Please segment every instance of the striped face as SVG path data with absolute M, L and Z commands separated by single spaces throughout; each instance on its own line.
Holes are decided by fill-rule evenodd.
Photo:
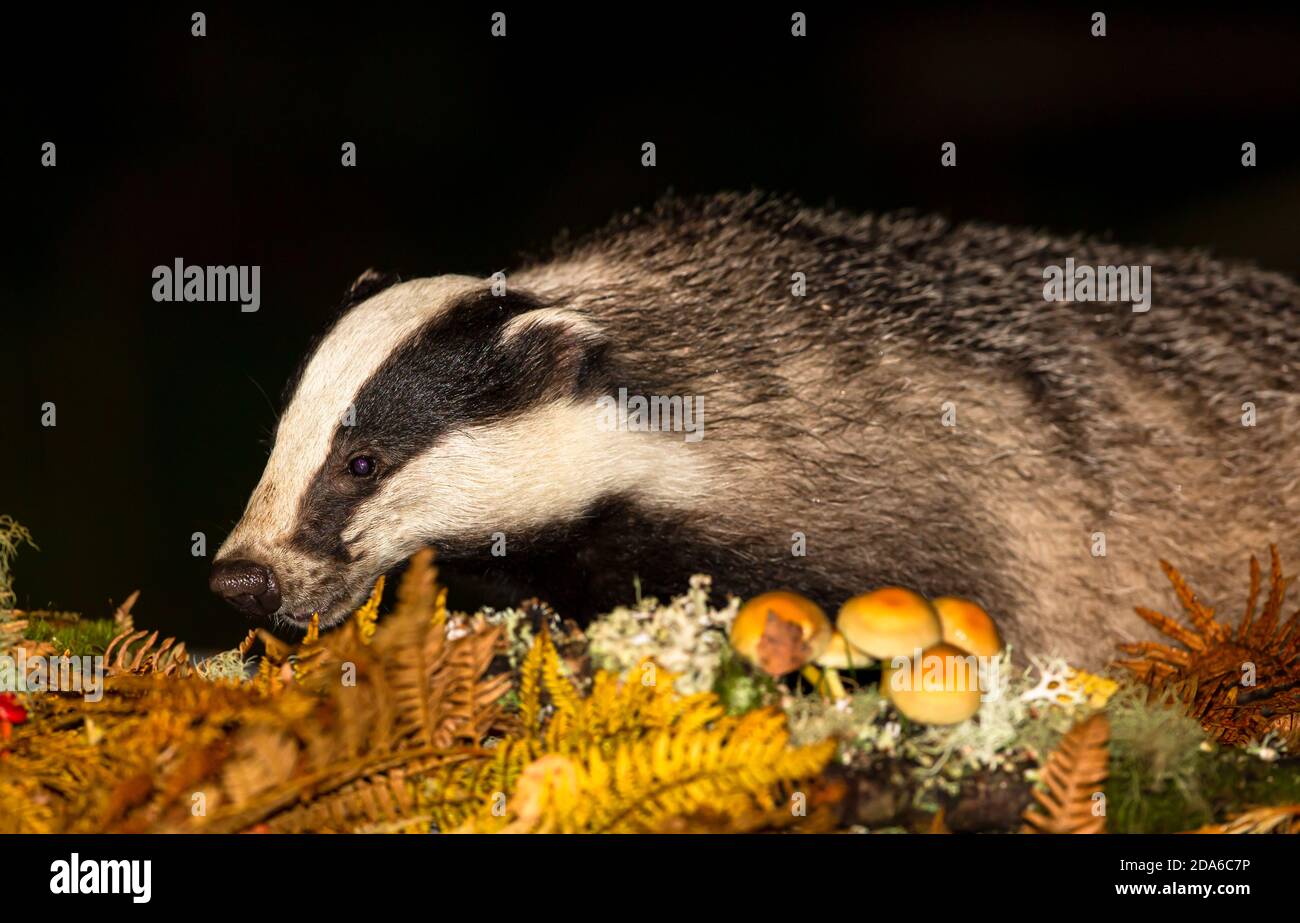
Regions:
M 482 279 L 447 276 L 392 285 L 351 308 L 321 342 L 302 373 L 279 425 L 268 465 L 245 510 L 214 562 L 212 589 L 248 613 L 302 626 L 319 612 L 322 626 L 337 624 L 362 600 L 378 577 L 426 544 L 457 554 L 487 553 L 496 532 L 514 538 L 578 517 L 606 496 L 668 493 L 679 498 L 693 492 L 700 481 L 677 444 L 598 426 L 596 406 L 606 347 L 599 330 L 580 314 L 538 304 L 525 296 L 493 297 Z

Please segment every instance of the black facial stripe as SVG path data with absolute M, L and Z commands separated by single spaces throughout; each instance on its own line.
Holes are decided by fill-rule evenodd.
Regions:
M 549 326 L 524 328 L 503 344 L 502 328 L 512 317 L 544 306 L 526 294 L 514 293 L 500 298 L 486 294 L 467 297 L 436 318 L 385 361 L 355 395 L 355 424 L 336 428 L 328 455 L 303 498 L 292 544 L 310 554 L 342 560 L 349 558 L 340 535 L 357 508 L 381 488 L 386 480 L 453 427 L 500 421 L 562 394 L 596 393 L 605 349 L 598 344 L 584 344 L 565 329 Z M 375 457 L 378 467 L 375 476 L 362 479 L 348 475 L 348 460 L 362 452 Z

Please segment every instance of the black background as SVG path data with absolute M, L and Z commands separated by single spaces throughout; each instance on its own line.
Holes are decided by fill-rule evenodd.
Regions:
M 369 5 L 284 11 L 206 5 L 208 37 L 190 37 L 190 7 L 59 8 L 44 13 L 5 13 L 7 244 L 0 329 L 0 508 L 31 527 L 42 550 L 21 553 L 16 570 L 20 606 L 53 606 L 101 615 L 135 587 L 143 591 L 136 618 L 202 645 L 232 645 L 248 625 L 206 593 L 207 562 L 190 556 L 191 533 L 203 530 L 214 553 L 260 475 L 283 382 L 352 279 L 370 265 L 409 276 L 508 269 L 566 228 L 582 233 L 663 193 L 762 188 L 865 211 L 907 208 L 1167 246 L 1197 246 L 1293 274 L 1300 272 L 1300 156 L 1293 133 L 1300 106 L 1300 30 L 1295 15 L 1244 5 L 1140 13 L 1108 8 L 1108 37 L 1090 37 L 1091 6 L 964 11 L 960 6 L 851 12 L 837 6 L 463 5 L 450 10 Z M 154 304 L 151 270 L 178 257 L 192 264 L 260 264 L 262 310 L 244 315 L 235 304 Z M 809 38 L 790 37 L 790 11 L 808 12 Z M 489 37 L 490 11 L 506 9 L 508 37 Z M 940 168 L 939 146 L 958 143 L 958 167 Z M 58 143 L 58 167 L 40 167 L 40 145 Z M 1242 168 L 1240 145 L 1257 142 L 1259 167 Z M 58 427 L 39 426 L 42 402 L 57 403 Z M 340 166 L 340 144 L 358 144 L 358 167 Z M 641 167 L 640 144 L 657 143 L 658 166 Z

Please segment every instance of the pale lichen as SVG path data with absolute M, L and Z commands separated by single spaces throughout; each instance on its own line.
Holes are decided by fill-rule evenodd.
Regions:
M 623 673 L 651 656 L 659 666 L 677 675 L 675 688 L 684 695 L 713 689 L 722 669 L 724 657 L 729 649 L 728 634 L 741 602 L 733 597 L 719 610 L 710 604 L 711 577 L 701 575 L 691 577 L 688 592 L 664 604 L 652 597 L 643 598 L 632 606 L 619 607 L 595 620 L 586 633 L 590 643 L 590 654 L 594 668 Z
M 888 705 L 874 684 L 858 690 L 846 698 L 832 702 L 814 694 L 787 697 L 785 709 L 789 719 L 792 740 L 797 746 L 831 737 L 840 741 L 842 751 L 883 752 L 891 748 L 898 726 L 890 727 Z
M 246 681 L 251 677 L 255 662 L 254 658 L 248 658 L 238 649 L 231 649 L 200 659 L 194 659 L 193 664 L 196 673 L 205 680 L 214 681 Z
M 37 549 L 29 531 L 12 517 L 7 515 L 0 515 L 0 612 L 6 612 L 13 608 L 16 598 L 13 588 L 11 566 L 19 548 L 24 544 Z
M 980 674 L 986 686 L 979 713 L 973 718 L 950 726 L 929 726 L 908 722 L 893 709 L 875 684 L 865 686 L 846 699 L 832 702 L 816 695 L 788 696 L 785 704 L 795 740 L 833 736 L 841 742 L 840 761 L 849 764 L 881 758 L 897 759 L 910 766 L 922 788 L 950 786 L 973 771 L 1014 771 L 1050 748 L 1089 706 L 1088 696 L 1026 694 L 1055 687 L 1069 672 L 1060 661 L 1039 661 L 1022 671 L 1012 669 L 1009 649 Z
M 501 609 L 481 607 L 472 615 L 454 612 L 448 621 L 448 638 L 453 639 L 476 630 L 483 624 L 502 627 L 504 654 L 512 670 L 518 670 L 531 647 L 535 636 L 535 619 L 526 609 L 512 607 Z

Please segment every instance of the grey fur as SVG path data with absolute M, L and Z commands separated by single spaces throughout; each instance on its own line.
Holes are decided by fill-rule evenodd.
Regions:
M 982 601 L 1021 652 L 1060 653 L 1081 666 L 1099 667 L 1123 640 L 1146 636 L 1132 606 L 1175 608 L 1157 559 L 1168 558 L 1217 605 L 1235 610 L 1244 598 L 1247 557 L 1276 541 L 1292 566 L 1300 557 L 1300 300 L 1295 279 L 1191 252 L 1172 252 L 912 215 L 857 216 L 811 209 L 760 195 L 725 195 L 701 200 L 665 202 L 648 214 L 636 214 L 509 277 L 540 299 L 589 314 L 607 332 L 611 384 L 642 394 L 704 395 L 708 409 L 706 438 L 680 451 L 706 451 L 727 472 L 710 502 L 681 522 L 657 520 L 617 506 L 591 517 L 603 524 L 562 553 L 579 564 L 564 579 L 589 581 L 593 605 L 626 593 L 631 570 L 651 572 L 654 590 L 680 589 L 691 570 L 713 570 L 718 589 L 743 594 L 788 585 L 833 608 L 847 596 L 884 584 L 904 584 L 930 596 L 955 593 Z M 1042 270 L 1071 257 L 1081 264 L 1151 265 L 1154 297 L 1149 313 L 1133 313 L 1129 305 L 1045 302 Z M 943 402 L 955 403 L 957 428 L 940 425 Z M 807 274 L 807 297 L 791 294 L 793 272 Z M 1242 404 L 1258 406 L 1258 426 L 1242 426 Z M 795 531 L 807 534 L 807 557 L 790 553 Z M 1091 555 L 1092 535 L 1106 533 L 1107 557 Z

